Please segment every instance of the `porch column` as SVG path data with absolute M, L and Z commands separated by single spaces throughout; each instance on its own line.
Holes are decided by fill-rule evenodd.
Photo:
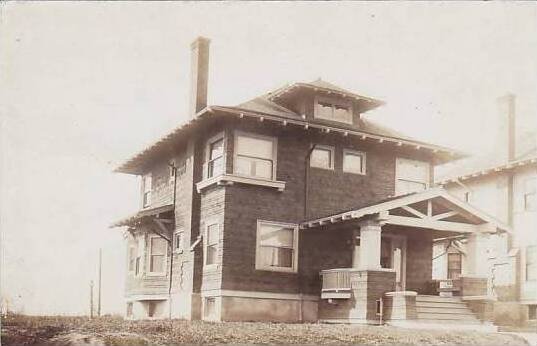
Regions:
M 488 258 L 487 250 L 488 244 L 488 234 L 478 233 L 473 233 L 467 238 L 466 250 L 466 254 L 463 267 L 463 276 L 480 277 L 488 277 L 488 268 L 487 264 Z
M 368 220 L 360 224 L 360 269 L 372 270 L 381 269 L 380 261 L 381 255 L 381 222 L 377 220 Z

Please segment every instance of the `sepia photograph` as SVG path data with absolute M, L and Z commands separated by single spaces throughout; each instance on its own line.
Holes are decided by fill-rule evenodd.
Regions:
M 209 344 L 475 345 L 537 345 L 537 1 L 0 1 L 0 345 L 95 346 Z

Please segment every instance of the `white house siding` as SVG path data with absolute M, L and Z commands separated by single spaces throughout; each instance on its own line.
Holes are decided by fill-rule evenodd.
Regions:
M 520 268 L 520 278 L 521 282 L 520 293 L 522 302 L 537 304 L 537 281 L 528 281 L 526 278 L 526 247 L 537 245 L 537 210 L 532 210 L 528 211 L 524 210 L 524 198 L 525 190 L 528 179 L 537 179 L 537 166 L 526 168 L 517 172 L 514 178 L 514 207 L 513 218 L 515 234 L 514 241 L 514 246 L 519 247 L 521 255 Z

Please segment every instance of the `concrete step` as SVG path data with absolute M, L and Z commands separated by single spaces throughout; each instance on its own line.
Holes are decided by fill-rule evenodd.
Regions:
M 416 307 L 433 308 L 433 307 L 438 308 L 465 308 L 467 307 L 466 303 L 462 302 L 442 302 L 424 301 L 417 301 L 416 303 Z
M 489 323 L 483 323 L 479 321 L 471 321 L 449 320 L 436 320 L 432 321 L 422 320 L 407 320 L 405 321 L 394 321 L 388 322 L 388 325 L 391 325 L 404 328 L 419 329 L 424 329 L 431 330 L 429 329 L 444 330 L 453 330 L 457 331 L 464 330 L 470 331 L 489 332 L 497 332 L 497 327 Z
M 434 307 L 417 307 L 416 310 L 418 314 L 421 313 L 440 313 L 447 314 L 445 313 L 464 314 L 472 314 L 471 310 L 464 306 L 462 307 L 440 307 L 442 308 Z
M 469 321 L 480 321 L 471 313 L 449 313 L 431 312 L 418 312 L 416 317 L 420 320 L 448 320 Z
M 416 302 L 445 302 L 443 303 L 452 302 L 457 303 L 462 301 L 463 300 L 459 297 L 444 297 L 428 295 L 417 295 L 416 298 Z

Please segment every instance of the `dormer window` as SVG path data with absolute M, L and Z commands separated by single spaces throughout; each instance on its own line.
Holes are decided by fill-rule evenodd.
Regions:
M 332 98 L 317 96 L 315 99 L 315 108 L 314 117 L 316 118 L 347 123 L 352 124 L 352 103 L 348 101 Z

